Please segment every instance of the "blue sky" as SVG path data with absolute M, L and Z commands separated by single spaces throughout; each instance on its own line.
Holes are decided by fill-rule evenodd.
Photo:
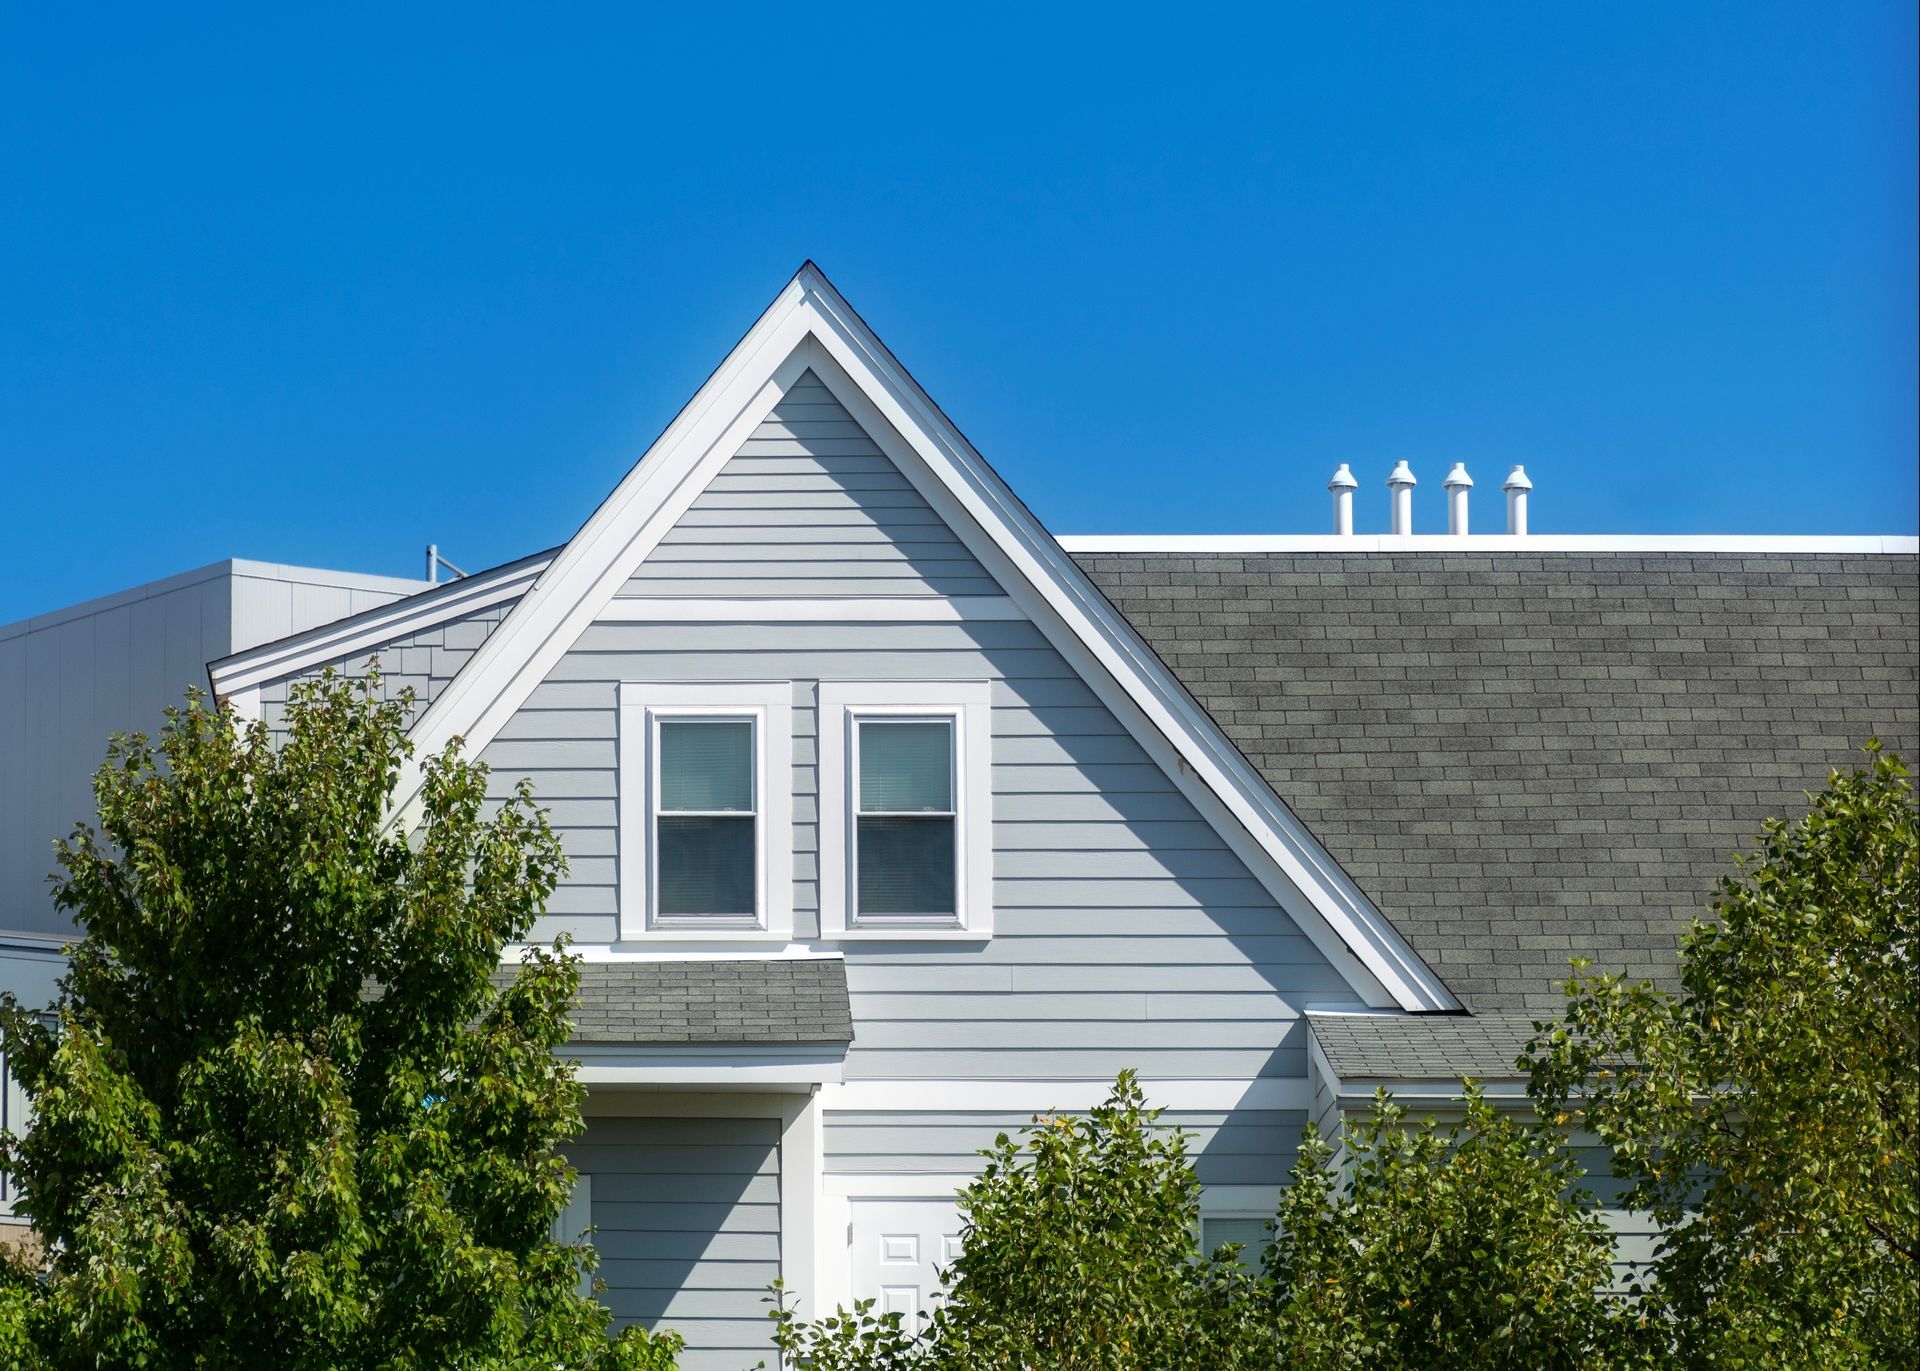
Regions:
M 0 623 L 231 555 L 415 576 L 427 541 L 477 568 L 568 537 L 804 257 L 815 257 L 1013 486 L 1056 532 L 1321 532 L 1332 466 L 1353 464 L 1363 531 L 1385 524 L 1387 469 L 1406 457 L 1420 476 L 1417 526 L 1440 528 L 1446 467 L 1467 460 L 1490 528 L 1508 464 L 1527 463 L 1537 532 L 1913 532 L 1916 525 L 1916 32 L 1912 3 L 1204 7 L 884 6 L 7 7 L 0 31 Z

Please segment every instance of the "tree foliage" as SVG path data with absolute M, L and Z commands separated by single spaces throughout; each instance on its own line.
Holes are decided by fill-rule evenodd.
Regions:
M 1277 1216 L 1275 1240 L 1257 1281 L 1197 1247 L 1198 1187 L 1178 1136 L 1158 1134 L 1130 1075 L 1091 1119 L 1039 1118 L 1018 1143 L 1002 1137 L 962 1199 L 968 1222 L 945 1305 L 922 1331 L 867 1306 L 809 1325 L 779 1308 L 779 1342 L 794 1364 L 822 1371 L 947 1371 L 964 1367 L 1068 1367 L 1507 1368 L 1693 1366 L 1854 1367 L 1911 1365 L 1920 1306 L 1916 1291 L 1916 1089 L 1920 1084 L 1920 875 L 1914 799 L 1904 766 L 1873 748 L 1867 769 L 1833 776 L 1801 821 L 1768 823 L 1757 853 L 1719 887 L 1713 924 L 1697 924 L 1685 942 L 1679 996 L 1610 976 L 1575 975 L 1564 1021 L 1542 1028 L 1530 1050 L 1535 1124 L 1496 1110 L 1467 1082 L 1459 1121 L 1413 1123 L 1387 1098 L 1346 1126 L 1339 1156 L 1310 1129 Z M 1591 1129 L 1611 1150 L 1630 1207 L 1651 1211 L 1664 1236 L 1657 1264 L 1627 1300 L 1610 1293 L 1612 1243 L 1565 1139 L 1567 1128 Z
M 1204 1255 L 1199 1246 L 1200 1189 L 1180 1130 L 1159 1128 L 1132 1072 L 1121 1074 L 1108 1100 L 1085 1117 L 1041 1115 L 1016 1138 L 1002 1134 L 986 1152 L 982 1173 L 958 1196 L 963 1222 L 961 1252 L 946 1277 L 946 1294 L 923 1329 L 906 1328 L 897 1314 L 875 1315 L 869 1303 L 806 1325 L 790 1309 L 776 1308 L 777 1340 L 793 1364 L 817 1371 L 1013 1371 L 1037 1366 L 1067 1371 L 1211 1371 L 1271 1365 L 1245 1321 L 1257 1315 L 1250 1280 L 1230 1249 Z
M 1611 1260 L 1611 1235 L 1579 1183 L 1582 1173 L 1561 1132 L 1496 1112 L 1477 1087 L 1467 1083 L 1464 1118 L 1442 1130 L 1431 1117 L 1416 1126 L 1382 1093 L 1369 1116 L 1348 1122 L 1339 1163 L 1329 1145 L 1310 1130 L 1283 1196 L 1266 1265 L 1281 1365 L 1306 1371 L 1444 1366 L 1522 1371 L 1623 1365 L 1632 1359 L 1637 1319 L 1606 1296 Z
M 1132 1072 L 1121 1074 L 1108 1100 L 1085 1117 L 1045 1117 L 1016 1140 L 1003 1134 L 987 1152 L 985 1167 L 959 1198 L 964 1237 L 934 1329 L 950 1365 L 979 1368 L 1046 1366 L 1066 1371 L 1119 1371 L 1123 1368 L 1208 1371 L 1240 1364 L 1232 1315 L 1244 1276 L 1231 1255 L 1199 1251 L 1200 1185 L 1186 1154 L 1187 1134 L 1159 1127 Z
M 1718 888 L 1714 923 L 1697 923 L 1684 942 L 1680 994 L 1578 971 L 1563 1021 L 1538 1035 L 1531 1049 L 1534 1093 L 1549 1116 L 1594 1130 L 1613 1150 L 1616 1173 L 1633 1182 L 1625 1202 L 1654 1212 L 1666 1234 L 1645 1302 L 1669 1324 L 1676 1359 L 1692 1365 L 1867 1366 L 1910 1364 L 1920 1315 L 1920 1108 L 1920 853 L 1913 793 L 1905 766 L 1872 745 L 1866 768 L 1834 775 L 1802 820 L 1769 822 L 1754 854 Z
M 486 770 L 452 749 L 427 763 L 421 821 L 405 836 L 386 825 L 390 791 L 405 754 L 405 699 L 381 702 L 376 678 L 357 686 L 330 677 L 292 690 L 284 739 L 198 702 L 173 712 L 156 747 L 138 735 L 117 740 L 94 782 L 100 831 L 82 825 L 61 847 L 56 897 L 83 929 L 50 1024 L 7 1004 L 3 1045 L 36 1110 L 31 1129 L 0 1154 L 44 1243 L 39 1257 L 13 1262 L 0 1295 L 0 1357 L 16 1366 L 187 1368 L 669 1368 L 674 1342 L 631 1330 L 609 1337 L 607 1312 L 576 1290 L 587 1251 L 549 1236 L 575 1175 L 555 1146 L 579 1130 L 581 1091 L 558 1056 L 579 973 L 562 948 L 535 952 L 510 986 L 493 984 L 503 945 L 524 938 L 564 868 L 561 848 L 523 784 L 503 805 L 486 804 Z

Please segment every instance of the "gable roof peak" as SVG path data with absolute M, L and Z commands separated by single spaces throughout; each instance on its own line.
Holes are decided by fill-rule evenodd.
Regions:
M 425 759 L 461 736 L 475 756 L 491 741 L 802 375 L 813 372 L 1037 627 L 1128 728 L 1367 1003 L 1414 1009 L 1456 1009 L 1455 997 L 1292 813 L 1166 667 L 809 259 L 414 725 L 415 759 L 405 764 L 396 787 L 396 821 L 407 823 L 416 815 Z

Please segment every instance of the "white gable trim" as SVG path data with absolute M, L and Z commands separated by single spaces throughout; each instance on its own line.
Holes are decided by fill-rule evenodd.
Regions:
M 845 331 L 822 331 L 810 342 L 823 353 L 810 367 L 1101 698 L 1325 955 L 1372 1005 L 1422 1010 L 1458 1009 L 1458 1001 L 1292 813 L 1067 554 L 835 292 Z M 849 364 L 872 382 L 857 381 Z
M 376 653 L 389 643 L 515 599 L 526 592 L 551 559 L 542 555 L 468 577 L 378 608 L 218 659 L 208 666 L 209 681 L 216 696 L 236 695 L 264 683 L 305 672 L 321 664 Z
M 615 594 L 802 372 L 812 369 L 1167 772 L 1369 1004 L 1424 1010 L 1458 1008 L 1453 996 L 1266 784 L 1060 547 L 810 262 L 779 295 L 733 352 L 431 705 L 413 729 L 418 757 L 432 756 L 458 735 L 477 756 Z M 396 788 L 396 818 L 409 823 L 416 812 L 422 771 L 416 760 L 405 767 Z
M 413 820 L 423 774 L 420 759 L 437 754 L 455 737 L 464 737 L 470 756 L 480 752 L 622 586 L 681 515 L 805 370 L 798 348 L 808 330 L 804 273 L 790 283 L 653 445 L 540 576 L 531 590 L 458 672 L 412 728 L 417 755 L 403 766 L 395 788 L 396 816 L 405 824 Z

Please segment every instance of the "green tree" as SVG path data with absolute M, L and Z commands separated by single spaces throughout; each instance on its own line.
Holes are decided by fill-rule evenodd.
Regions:
M 44 1243 L 40 1258 L 13 1264 L 0 1295 L 0 1353 L 21 1366 L 187 1368 L 670 1368 L 675 1342 L 631 1330 L 610 1337 L 607 1312 L 576 1290 L 587 1252 L 549 1237 L 575 1176 L 555 1146 L 580 1129 L 581 1089 L 558 1056 L 579 974 L 562 947 L 537 951 L 504 989 L 493 984 L 503 945 L 525 937 L 564 867 L 559 844 L 523 784 L 503 806 L 486 804 L 486 770 L 452 749 L 427 764 L 422 818 L 408 835 L 386 825 L 409 704 L 330 677 L 292 690 L 284 739 L 198 702 L 172 712 L 157 748 L 139 736 L 117 739 L 94 782 L 101 831 L 82 826 L 61 847 L 56 899 L 83 928 L 50 1025 L 7 1004 L 3 1043 L 36 1111 L 31 1129 L 0 1154 Z
M 1626 1202 L 1653 1211 L 1666 1231 L 1645 1306 L 1668 1321 L 1676 1360 L 1684 1364 L 1848 1367 L 1911 1365 L 1920 1317 L 1920 1230 L 1915 1168 L 1920 1162 L 1920 936 L 1920 856 L 1914 797 L 1905 766 L 1871 744 L 1865 769 L 1834 774 L 1799 822 L 1769 821 L 1752 857 L 1722 882 L 1713 904 L 1717 922 L 1696 924 L 1685 940 L 1679 995 L 1576 968 L 1564 1020 L 1537 1035 L 1531 1048 L 1534 1095 L 1551 1118 L 1591 1129 L 1613 1149 L 1616 1174 L 1633 1182 Z
M 1610 1233 L 1578 1186 L 1581 1171 L 1558 1130 L 1520 1121 L 1496 1111 L 1468 1081 L 1464 1119 L 1442 1130 L 1431 1117 L 1416 1126 L 1382 1093 L 1369 1116 L 1348 1123 L 1340 1165 L 1328 1144 L 1310 1129 L 1282 1200 L 1266 1268 L 1279 1345 L 1278 1364 L 1304 1371 L 1342 1371 L 1346 1368 L 1581 1368 L 1618 1365 L 1630 1360 L 1634 1318 L 1606 1297 L 1611 1257 Z
M 1272 1367 L 1271 1348 L 1257 1324 L 1261 1310 L 1232 1248 L 1204 1255 L 1199 1246 L 1200 1189 L 1180 1130 L 1159 1128 L 1132 1072 L 1124 1072 L 1107 1101 L 1086 1117 L 1040 1116 L 1016 1138 L 1002 1134 L 985 1153 L 985 1168 L 961 1193 L 962 1249 L 947 1277 L 946 1295 L 924 1330 L 903 1328 L 898 1315 L 874 1315 L 869 1305 L 807 1325 L 776 1305 L 777 1340 L 794 1364 L 818 1371 L 899 1371 L 907 1367 L 957 1371 L 1225 1371 L 1238 1367 Z

